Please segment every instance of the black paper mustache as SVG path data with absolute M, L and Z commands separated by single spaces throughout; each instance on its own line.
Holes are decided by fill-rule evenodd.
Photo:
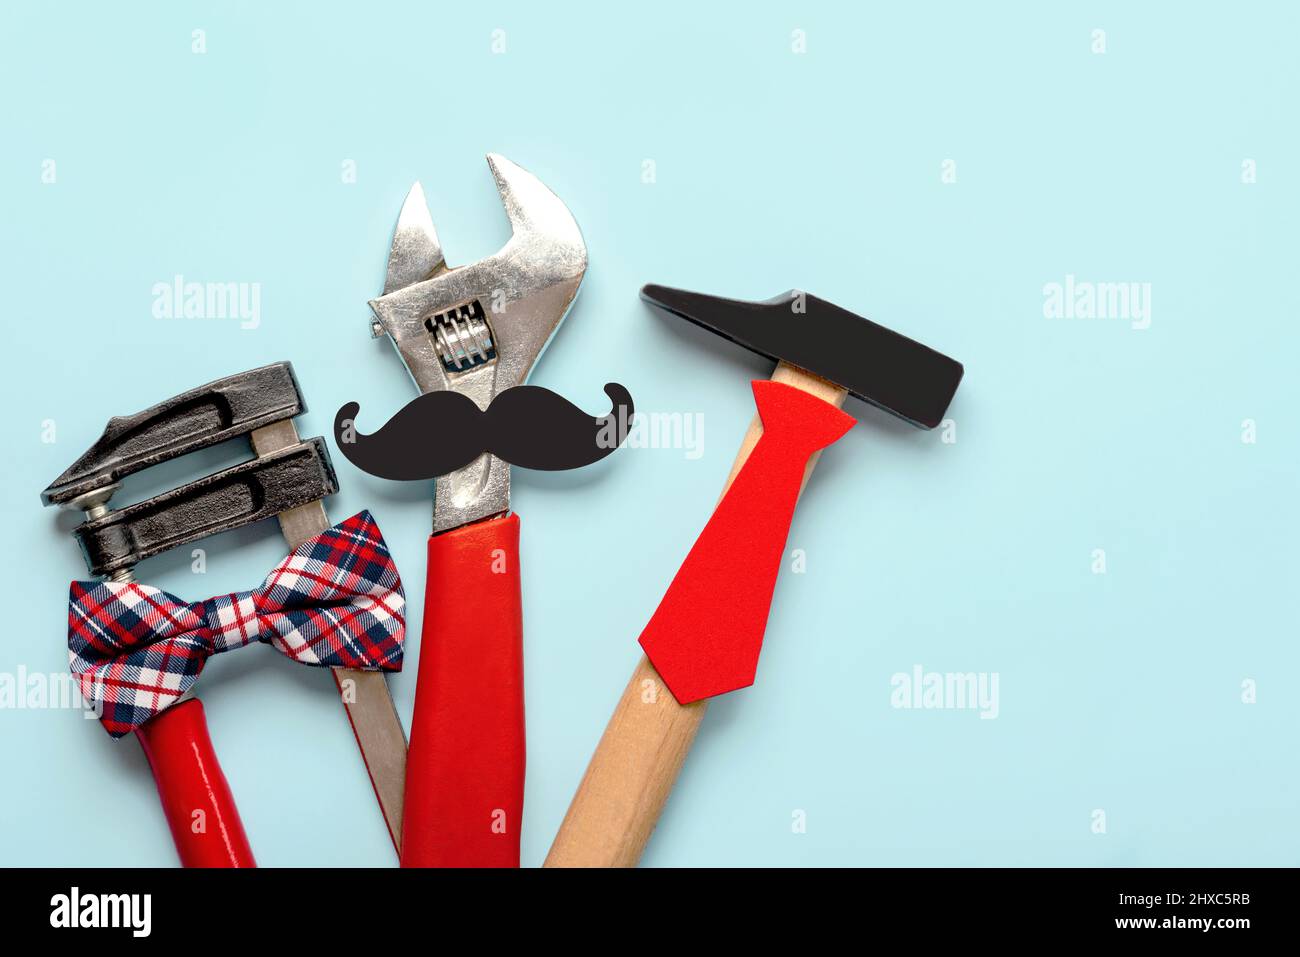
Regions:
M 592 418 L 570 401 L 544 387 L 524 385 L 510 388 L 497 395 L 486 411 L 480 411 L 471 398 L 455 392 L 439 391 L 421 394 L 393 415 L 377 432 L 362 435 L 354 426 L 360 404 L 351 401 L 337 411 L 334 428 L 336 444 L 350 462 L 370 474 L 390 480 L 426 480 L 455 471 L 487 451 L 518 467 L 551 471 L 572 469 L 595 463 L 615 450 L 626 438 L 634 411 L 632 396 L 620 383 L 607 383 L 603 388 L 614 405 L 609 415 Z

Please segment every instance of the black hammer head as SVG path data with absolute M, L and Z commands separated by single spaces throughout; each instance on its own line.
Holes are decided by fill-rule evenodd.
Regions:
M 787 362 L 834 383 L 853 395 L 924 429 L 940 425 L 965 370 L 959 362 L 911 339 L 810 294 L 793 291 L 763 302 L 738 301 L 653 284 L 642 287 L 642 299 L 774 360 Z
M 336 478 L 323 438 L 295 441 L 273 451 L 122 509 L 110 510 L 104 505 L 124 477 L 176 457 L 246 434 L 257 450 L 258 433 L 292 426 L 292 418 L 306 409 L 290 363 L 282 362 L 227 377 L 173 397 L 139 413 L 111 418 L 101 438 L 41 494 L 43 503 L 85 509 L 88 520 L 74 530 L 92 575 L 119 576 L 143 559 L 197 539 L 246 525 L 337 492 Z

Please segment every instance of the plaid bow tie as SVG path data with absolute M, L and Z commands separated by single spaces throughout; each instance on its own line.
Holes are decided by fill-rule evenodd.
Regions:
M 210 655 L 264 641 L 297 662 L 314 666 L 393 671 L 402 668 L 405 594 L 385 541 L 369 512 L 364 511 L 302 543 L 271 572 L 260 587 L 191 604 L 157 588 L 131 583 L 75 581 L 70 588 L 69 631 L 70 666 L 83 694 L 111 736 L 122 737 L 175 702 L 194 683 Z

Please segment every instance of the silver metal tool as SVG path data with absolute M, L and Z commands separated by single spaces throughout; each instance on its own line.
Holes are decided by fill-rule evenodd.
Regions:
M 418 679 L 408 755 L 401 858 L 404 866 L 518 866 L 525 762 L 521 594 L 518 561 L 519 516 L 510 513 L 510 465 L 486 452 L 466 466 L 436 479 Z M 374 335 L 389 335 L 421 393 L 449 390 L 464 394 L 484 411 L 502 391 L 522 384 L 575 299 L 588 263 L 581 232 L 565 205 L 531 174 L 497 154 L 486 157 L 514 234 L 500 251 L 472 265 L 448 268 L 419 183 L 408 194 L 393 237 L 383 295 L 371 301 Z
M 565 205 L 534 176 L 500 155 L 486 156 L 514 234 L 500 251 L 472 265 L 452 268 L 446 265 L 420 183 L 414 184 L 404 202 L 393 239 L 383 296 L 369 302 L 375 317 L 372 334 L 388 334 L 421 393 L 448 389 L 468 395 L 483 410 L 500 391 L 522 384 L 577 296 L 587 265 L 586 248 L 580 230 Z M 469 465 L 436 480 L 434 533 L 509 510 L 510 475 L 508 463 L 486 453 Z

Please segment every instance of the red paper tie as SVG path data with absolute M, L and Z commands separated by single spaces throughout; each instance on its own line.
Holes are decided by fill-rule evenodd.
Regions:
M 815 452 L 833 443 L 853 426 L 857 420 L 827 402 L 797 388 L 765 379 L 751 383 L 764 430 L 757 444 L 687 556 L 641 636 L 640 644 L 676 699 L 683 704 L 749 686 L 753 683 L 770 605 L 807 460 Z

